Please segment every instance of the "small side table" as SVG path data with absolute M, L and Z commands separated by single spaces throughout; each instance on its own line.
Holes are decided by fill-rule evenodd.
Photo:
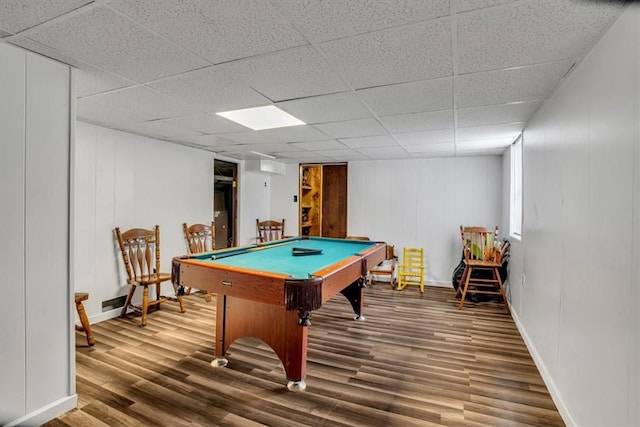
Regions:
M 77 311 L 81 324 L 81 326 L 76 325 L 76 330 L 86 333 L 88 345 L 91 346 L 95 345 L 95 339 L 92 334 L 90 324 L 84 308 L 82 302 L 89 298 L 89 293 L 75 293 L 75 302 Z

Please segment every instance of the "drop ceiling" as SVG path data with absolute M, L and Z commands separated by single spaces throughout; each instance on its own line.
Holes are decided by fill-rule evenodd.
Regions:
M 350 161 L 486 155 L 498 155 L 514 140 L 544 100 L 548 98 L 622 11 L 624 1 L 566 0 L 157 0 L 149 1 L 111 0 L 1 0 L 0 5 L 0 40 L 74 66 L 77 120 L 212 151 L 231 158 L 242 159 L 256 157 L 252 152 L 265 153 L 284 163 Z M 216 112 L 273 104 L 307 123 L 301 126 L 254 131 L 217 116 Z

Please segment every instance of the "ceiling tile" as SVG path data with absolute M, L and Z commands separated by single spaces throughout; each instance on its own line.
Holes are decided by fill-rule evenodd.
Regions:
M 183 128 L 178 126 L 172 125 L 160 120 L 152 120 L 154 121 L 149 121 L 131 124 L 123 126 L 119 129 L 129 132 L 137 134 L 153 136 L 158 138 L 167 139 L 183 137 L 190 137 L 200 135 L 200 133 L 193 130 Z
M 321 47 L 330 59 L 343 73 L 354 89 L 450 76 L 453 74 L 451 53 L 451 25 L 449 19 L 438 19 L 333 41 L 322 43 Z
M 444 110 L 446 111 L 429 112 L 380 117 L 379 119 L 391 133 L 400 133 L 433 130 L 446 129 L 453 128 L 454 123 L 453 116 L 453 110 Z
M 45 1 L 5 0 L 0 1 L 0 28 L 11 32 L 15 34 L 67 13 L 92 2 L 91 0 L 67 0 Z
M 197 0 L 155 0 L 151 2 L 123 0 L 111 0 L 110 5 L 179 45 L 197 53 L 215 64 L 283 49 L 307 43 L 305 39 L 294 29 L 293 25 L 274 8 L 268 1 L 260 0 L 225 1 Z
M 366 147 L 397 147 L 398 143 L 391 136 L 387 135 L 381 136 L 373 136 L 367 137 L 349 138 L 339 139 L 339 141 L 349 147 L 358 149 Z
M 317 41 L 325 41 L 407 24 L 449 15 L 449 0 L 402 0 L 351 1 L 293 0 L 276 0 L 285 14 L 294 20 L 303 30 Z
M 248 151 L 255 151 L 266 154 L 272 154 L 275 152 L 288 152 L 299 151 L 299 148 L 295 147 L 290 144 L 282 143 L 260 143 L 256 144 L 245 144 L 240 147 Z
M 60 52 L 50 47 L 36 41 L 32 40 L 27 37 L 22 37 L 19 36 L 15 37 L 11 37 L 8 41 L 12 44 L 33 52 L 35 52 L 41 55 L 75 67 L 81 67 L 86 66 L 86 64 L 69 55 Z
M 453 13 L 459 13 L 472 10 L 485 8 L 500 5 L 509 3 L 517 0 L 451 0 L 451 8 Z
M 550 96 L 571 66 L 571 62 L 565 61 L 511 69 L 501 70 L 460 76 L 456 77 L 456 103 L 459 108 L 529 101 L 537 101 L 545 99 Z
M 262 130 L 260 133 L 270 138 L 273 138 L 284 143 L 291 142 L 314 141 L 324 140 L 327 139 L 327 135 L 313 127 L 308 125 L 301 125 L 299 126 L 293 126 L 271 129 Z
M 313 47 L 306 45 L 274 53 L 232 62 L 222 65 L 226 71 L 273 101 L 281 101 L 323 94 L 347 91 L 349 88 L 338 75 L 329 66 Z
M 233 133 L 219 134 L 222 137 L 230 140 L 235 143 L 244 144 L 271 143 L 280 142 L 278 139 L 264 134 L 260 131 L 246 130 L 247 131 Z
M 312 151 L 323 150 L 333 150 L 344 149 L 345 145 L 338 141 L 332 140 L 324 140 L 322 141 L 304 142 L 289 144 L 301 149 Z
M 151 119 L 167 118 L 177 116 L 184 114 L 194 114 L 202 112 L 186 104 L 183 104 L 174 98 L 158 91 L 144 86 L 136 86 L 98 95 L 94 95 L 88 98 L 93 99 L 101 103 L 132 110 L 140 113 Z
M 110 73 L 104 72 L 89 66 L 83 66 L 75 70 L 75 92 L 77 98 L 100 93 L 133 85 L 136 85 L 137 83 Z
M 361 119 L 359 120 L 350 120 L 337 122 L 318 124 L 314 126 L 325 134 L 334 138 L 344 138 L 368 136 L 382 135 L 387 134 L 386 129 L 375 119 Z
M 116 127 L 127 124 L 144 121 L 152 119 L 152 117 L 145 116 L 136 111 L 125 108 L 103 104 L 92 98 L 83 98 L 76 101 L 76 115 L 79 120 L 85 121 L 107 127 Z
M 149 86 L 183 101 L 197 106 L 207 112 L 219 112 L 271 104 L 270 100 L 244 84 L 238 81 L 218 67 L 212 66 L 151 83 Z
M 474 127 L 458 128 L 456 132 L 456 141 L 481 140 L 503 138 L 511 138 L 511 142 L 521 133 L 526 123 L 510 123 L 512 124 L 507 124 L 483 126 Z
M 345 148 L 341 149 L 321 150 L 315 150 L 316 153 L 322 155 L 332 158 L 338 157 L 357 156 L 358 152 L 354 150 Z
M 421 132 L 401 133 L 394 134 L 399 143 L 406 147 L 416 145 L 420 145 L 437 144 L 447 142 L 454 142 L 454 133 L 453 129 L 445 129 L 439 130 Z
M 42 28 L 29 35 L 31 39 L 92 65 L 105 70 L 139 82 L 155 79 L 206 66 L 207 62 L 186 50 L 178 48 L 162 40 L 152 33 L 127 19 L 103 7 L 98 7 L 60 22 Z
M 243 126 L 214 114 L 209 113 L 171 118 L 163 120 L 167 123 L 179 126 L 193 129 L 200 132 L 208 134 L 225 133 L 242 132 L 248 130 Z
M 413 154 L 417 154 L 452 157 L 455 152 L 455 145 L 452 143 L 436 143 L 438 144 L 415 145 L 407 146 L 406 148 L 409 153 Z
M 535 102 L 530 102 L 507 104 L 488 106 L 467 108 L 459 109 L 457 113 L 457 126 L 462 127 L 477 126 L 493 124 L 500 124 L 518 122 L 527 122 L 533 115 L 542 103 L 540 100 Z
M 314 152 L 305 151 L 301 151 L 289 152 L 277 152 L 278 157 L 294 159 L 296 163 L 312 163 L 318 161 L 325 161 L 330 160 L 326 156 L 320 155 Z
M 360 152 L 375 160 L 383 160 L 405 158 L 409 157 L 407 152 L 401 147 L 396 145 L 395 147 L 382 147 L 360 148 L 357 150 Z
M 460 15 L 457 22 L 458 33 L 457 37 L 458 69 L 461 74 L 545 62 L 563 60 L 577 60 L 597 40 L 601 32 L 618 13 L 624 2 L 603 2 L 599 6 L 592 1 L 558 0 L 549 1 L 531 0 L 513 3 L 499 8 L 483 9 Z
M 222 146 L 229 146 L 234 145 L 234 142 L 227 139 L 223 138 L 218 135 L 198 135 L 200 136 L 184 137 L 178 138 L 182 141 L 190 142 L 198 145 L 211 147 Z
M 339 121 L 342 120 L 351 120 L 371 117 L 371 113 L 365 107 L 355 94 L 351 92 L 342 92 L 342 93 L 319 96 L 289 101 L 279 103 L 276 105 L 304 122 L 308 124 L 314 124 Z
M 357 93 L 364 103 L 368 105 L 377 116 L 385 116 L 452 109 L 453 105 L 452 97 L 453 91 L 453 78 L 430 80 L 358 90 Z

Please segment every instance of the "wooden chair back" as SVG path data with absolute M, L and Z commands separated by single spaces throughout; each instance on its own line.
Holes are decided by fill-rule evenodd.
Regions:
M 461 239 L 465 261 L 496 261 L 499 229 L 496 225 L 494 230 L 482 227 L 466 227 L 460 226 Z
M 282 239 L 284 236 L 284 227 L 285 221 L 283 218 L 281 222 L 271 220 L 261 221 L 256 218 L 257 236 L 258 242 L 261 243 Z
M 129 283 L 147 280 L 153 276 L 160 274 L 160 236 L 159 227 L 157 224 L 153 230 L 136 228 L 121 232 L 118 226 L 115 230 L 117 238 L 122 255 L 128 277 Z
M 189 226 L 185 223 L 182 224 L 185 239 L 187 243 L 188 253 L 193 254 L 211 251 L 215 249 L 215 226 L 213 221 L 210 225 L 202 224 L 193 224 Z

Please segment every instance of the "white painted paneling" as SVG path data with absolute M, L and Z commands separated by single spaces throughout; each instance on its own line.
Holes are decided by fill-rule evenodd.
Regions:
M 96 251 L 95 228 L 96 217 L 95 202 L 95 190 L 96 135 L 97 127 L 89 126 L 79 122 L 76 125 L 76 133 L 74 182 L 74 254 L 73 271 L 75 283 L 75 291 L 82 292 L 90 292 L 86 284 L 94 283 L 96 279 L 95 268 Z M 90 293 L 90 299 L 83 303 L 87 313 L 94 313 L 99 312 L 99 304 L 96 294 L 92 297 Z
M 25 153 L 24 117 L 25 113 L 25 79 L 26 57 L 24 52 L 4 44 L 0 43 L 0 128 L 2 132 L 0 139 L 0 292 L 2 296 L 0 300 L 0 426 L 25 414 L 26 399 L 25 380 L 26 373 L 25 358 L 25 261 L 24 257 L 25 207 Z
M 39 425 L 75 406 L 77 398 L 71 393 L 76 389 L 71 382 L 73 354 L 71 319 L 71 286 L 69 273 L 70 95 L 70 68 L 45 58 L 11 48 L 0 43 L 0 178 L 0 201 L 2 217 L 0 224 L 0 378 L 0 423 L 4 425 Z
M 118 225 L 123 231 L 132 228 L 152 228 L 158 223 L 161 233 L 161 269 L 169 273 L 172 257 L 186 253 L 186 249 L 181 226 L 182 222 L 195 223 L 206 223 L 212 220 L 213 176 L 213 153 L 198 150 L 78 122 L 77 126 L 75 160 L 77 167 L 75 175 L 75 252 L 74 267 L 77 290 L 91 293 L 85 307 L 91 320 L 102 320 L 102 302 L 125 294 L 129 289 L 113 229 Z M 171 293 L 170 284 L 163 284 L 163 293 Z M 136 295 L 137 301 L 142 295 Z
M 48 59 L 28 54 L 26 81 L 26 117 L 25 248 L 26 310 L 27 396 L 27 412 L 32 412 L 64 396 L 70 391 L 69 369 L 51 369 L 51 366 L 67 367 L 71 358 L 69 342 L 70 338 L 69 312 L 71 308 L 69 274 L 69 183 L 70 69 Z M 47 349 L 45 363 L 42 352 L 43 348 Z M 49 248 L 47 255 L 43 257 L 43 248 Z
M 255 244 L 256 240 L 256 219 L 271 219 L 271 195 L 276 189 L 271 189 L 271 175 L 264 173 L 246 171 L 243 164 L 243 168 L 239 185 L 239 235 L 236 241 L 237 245 Z M 293 211 L 295 207 L 291 206 L 290 210 Z M 282 191 L 278 188 L 277 192 Z
M 285 219 L 285 235 L 291 236 L 295 236 L 299 234 L 298 224 L 299 220 L 299 202 L 294 202 L 294 195 L 299 197 L 299 164 L 285 164 L 285 173 L 282 175 L 271 175 L 271 211 L 270 218 L 276 220 Z
M 470 157 L 471 158 L 373 161 L 349 163 L 349 193 L 348 234 L 368 236 L 374 240 L 384 241 L 396 247 L 396 254 L 401 255 L 403 247 L 421 247 L 425 249 L 426 278 L 429 283 L 450 284 L 453 270 L 460 260 L 459 225 L 481 225 L 492 227 L 501 223 L 502 189 L 502 161 L 500 157 Z
M 639 197 L 640 191 L 640 43 L 640 6 L 631 4 L 549 101 L 545 103 L 525 130 L 523 138 L 524 180 L 524 218 L 522 256 L 511 256 L 511 272 L 522 270 L 526 275 L 526 286 L 512 289 L 512 301 L 523 332 L 567 425 L 640 425 L 639 370 L 638 280 L 640 276 L 636 261 L 640 245 Z

